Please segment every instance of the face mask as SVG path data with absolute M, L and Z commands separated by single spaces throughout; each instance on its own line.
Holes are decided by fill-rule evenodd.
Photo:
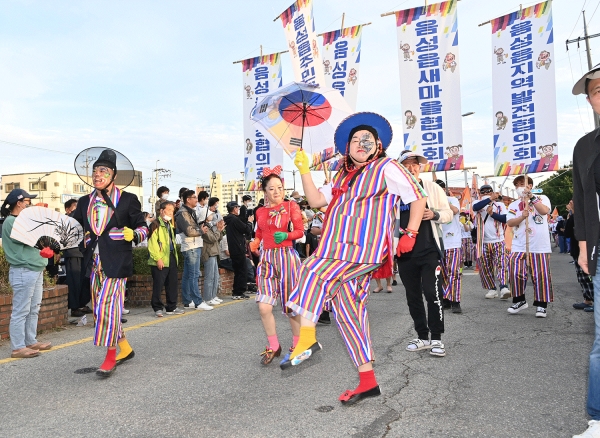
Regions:
M 162 200 L 168 200 L 169 195 L 168 193 L 164 193 L 161 197 Z
M 488 195 L 486 195 L 482 197 L 482 200 L 488 199 L 491 197 Z
M 518 187 L 517 189 L 516 187 L 516 192 L 518 196 L 518 197 L 522 197 L 524 193 L 525 189 L 525 187 Z
M 173 219 L 172 218 L 171 216 L 164 215 L 166 216 L 163 216 L 163 220 L 167 222 L 169 222 Z
M 152 223 L 152 220 L 147 220 L 146 222 L 148 226 Z

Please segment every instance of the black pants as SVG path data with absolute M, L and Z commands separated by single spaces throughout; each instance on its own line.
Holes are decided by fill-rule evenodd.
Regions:
M 164 307 L 167 312 L 173 311 L 177 305 L 178 283 L 177 261 L 174 254 L 171 253 L 170 258 L 169 267 L 163 267 L 162 271 L 155 266 L 151 266 L 151 272 L 153 280 L 153 290 L 151 304 L 154 311 L 162 310 Z M 165 288 L 166 306 L 164 306 L 161 300 L 161 293 L 164 285 Z
M 72 310 L 78 309 L 83 307 L 91 300 L 90 283 L 90 279 L 85 277 L 82 271 L 82 264 L 83 258 L 79 257 L 65 257 L 66 282 L 68 289 L 68 308 Z
M 232 295 L 237 296 L 243 295 L 247 288 L 247 271 L 246 256 L 243 254 L 231 254 L 230 256 L 234 273 L 234 279 Z
M 443 307 L 443 294 L 441 273 L 438 268 L 440 267 L 439 257 L 437 251 L 418 257 L 399 258 L 397 264 L 400 277 L 405 289 L 410 314 L 414 322 L 415 329 L 420 339 L 428 340 L 430 331 L 432 340 L 440 340 L 444 330 Z M 422 294 L 427 302 L 427 313 L 426 315 Z

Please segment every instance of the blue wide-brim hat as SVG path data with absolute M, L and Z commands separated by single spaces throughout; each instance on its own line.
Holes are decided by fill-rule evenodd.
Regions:
M 388 120 L 378 114 L 370 112 L 360 112 L 352 115 L 343 120 L 336 129 L 334 136 L 334 140 L 336 151 L 342 155 L 346 155 L 346 149 L 350 132 L 356 127 L 362 125 L 370 126 L 376 130 L 383 149 L 387 149 L 391 143 L 393 135 L 392 128 Z

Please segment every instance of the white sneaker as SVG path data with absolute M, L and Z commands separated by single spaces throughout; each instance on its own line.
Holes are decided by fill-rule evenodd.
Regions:
M 538 306 L 536 309 L 536 313 L 535 316 L 539 318 L 546 318 L 547 316 L 547 309 Z
M 488 299 L 493 299 L 497 297 L 497 293 L 496 290 L 489 290 L 487 294 L 486 292 L 485 298 Z
M 503 300 L 507 300 L 511 295 L 509 289 L 506 287 L 504 287 L 500 289 L 500 299 Z
M 573 438 L 600 438 L 600 421 L 596 420 L 592 420 L 588 422 L 589 428 L 581 434 L 577 435 L 574 435 Z
M 508 313 L 515 314 L 523 310 L 528 308 L 528 305 L 526 301 L 521 301 L 519 302 L 514 304 L 510 307 L 507 309 Z
M 215 306 L 220 304 L 220 302 L 214 299 L 211 300 L 207 302 L 206 303 L 211 306 Z
M 212 307 L 205 302 L 203 302 L 195 308 L 205 310 L 213 310 L 213 307 Z
M 196 309 L 196 307 L 195 303 L 191 302 L 183 307 L 186 309 L 190 309 L 188 310 Z
M 122 310 L 122 314 L 125 315 L 130 313 L 130 310 L 123 308 Z
M 222 303 L 223 301 L 223 300 L 217 297 L 215 297 L 214 296 L 213 301 L 217 301 L 218 303 Z

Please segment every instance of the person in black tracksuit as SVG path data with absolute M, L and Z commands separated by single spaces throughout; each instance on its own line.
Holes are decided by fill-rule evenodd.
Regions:
M 251 237 L 253 216 L 248 217 L 246 222 L 239 217 L 240 206 L 234 200 L 226 204 L 228 213 L 224 218 L 226 226 L 226 238 L 234 272 L 234 281 L 232 295 L 232 299 L 247 299 L 250 297 L 244 294 L 247 289 L 246 240 Z

